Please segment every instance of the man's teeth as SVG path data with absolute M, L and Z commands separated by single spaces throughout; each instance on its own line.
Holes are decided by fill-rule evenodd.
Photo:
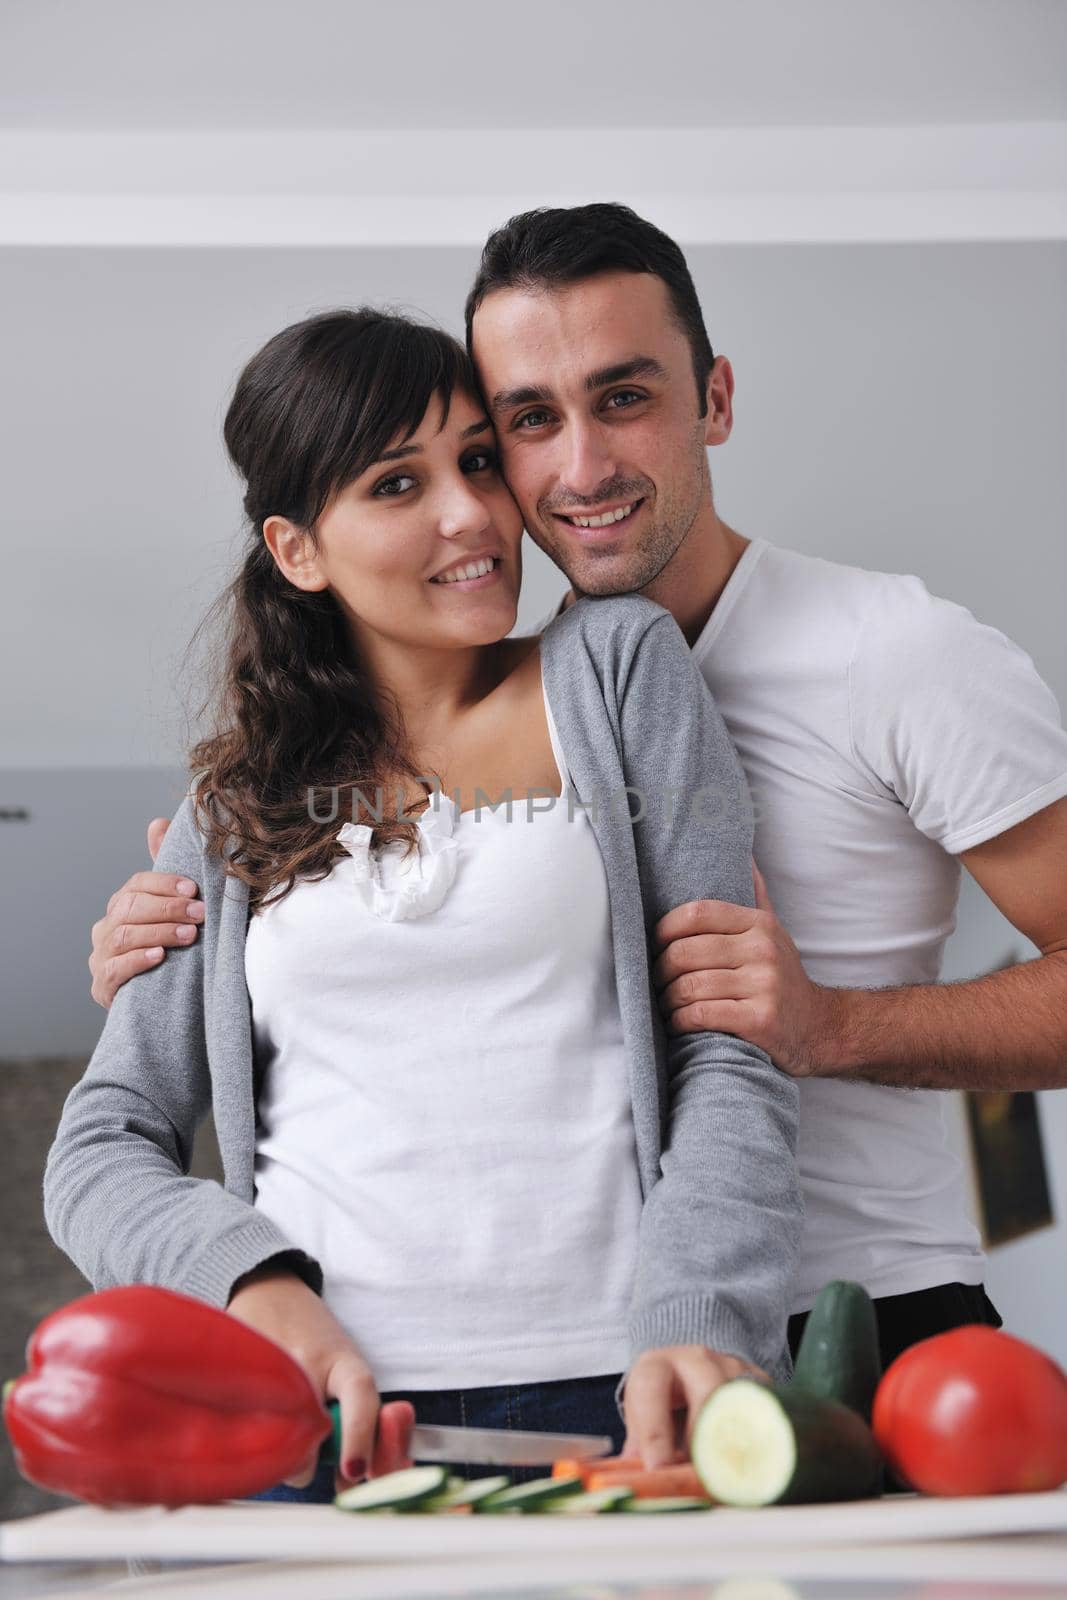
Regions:
M 621 520 L 630 514 L 634 508 L 635 503 L 606 513 L 600 516 L 586 518 L 575 516 L 568 519 L 576 525 L 585 528 L 599 528 Z
M 467 580 L 484 575 L 493 569 L 495 563 L 493 558 L 485 558 L 477 562 L 468 564 L 464 567 L 454 568 L 430 581 L 445 583 Z

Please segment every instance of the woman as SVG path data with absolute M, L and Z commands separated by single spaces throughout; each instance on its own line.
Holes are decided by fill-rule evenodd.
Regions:
M 658 1351 L 662 1414 L 701 1399 L 698 1352 L 783 1371 L 787 1293 L 799 1233 L 795 1086 L 756 1047 L 724 1034 L 665 1037 L 653 1002 L 646 931 L 673 906 L 704 895 L 751 904 L 752 811 L 739 764 L 673 617 L 641 596 L 578 601 L 538 637 L 514 638 L 522 531 L 465 351 L 441 332 L 367 310 L 324 314 L 282 331 L 245 366 L 225 420 L 225 443 L 245 483 L 250 543 L 234 585 L 216 731 L 190 753 L 194 785 L 170 828 L 157 867 L 190 875 L 204 893 L 204 936 L 118 995 L 85 1076 L 67 1101 L 45 1175 L 46 1218 L 53 1236 L 92 1282 L 154 1281 L 224 1306 L 288 1348 L 342 1411 L 342 1483 L 402 1459 L 412 1412 L 430 1422 L 622 1434 L 620 1394 L 635 1368 Z M 193 1133 L 213 1109 L 226 1188 L 187 1176 Z M 264 1497 L 331 1499 L 336 1479 L 310 1462 Z

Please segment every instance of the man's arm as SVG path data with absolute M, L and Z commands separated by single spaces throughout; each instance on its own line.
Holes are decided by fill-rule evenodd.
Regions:
M 793 942 L 779 922 L 757 873 L 757 911 L 713 902 L 695 902 L 672 911 L 654 930 L 661 950 L 653 973 L 671 1033 L 715 1027 L 734 1032 L 765 1049 L 779 1068 L 790 1075 L 850 1078 L 908 1088 L 1034 1090 L 1067 1087 L 1067 799 L 1061 799 L 1000 835 L 959 855 L 962 862 L 1008 920 L 1041 951 L 1040 958 L 966 982 L 870 990 L 823 987 L 808 980 Z

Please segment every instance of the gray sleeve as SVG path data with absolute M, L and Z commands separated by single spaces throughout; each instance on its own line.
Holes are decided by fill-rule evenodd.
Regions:
M 224 1308 L 236 1280 L 254 1266 L 283 1253 L 316 1292 L 321 1292 L 322 1270 L 251 1205 L 213 1181 L 188 1176 L 195 1134 L 213 1103 L 203 1016 L 206 924 L 191 947 L 169 949 L 161 964 L 125 984 L 116 995 L 86 1072 L 66 1100 L 44 1173 L 44 1213 L 50 1235 L 96 1289 L 137 1282 L 165 1286 Z M 205 860 L 190 798 L 186 798 L 171 824 L 156 864 L 158 870 L 186 874 L 205 889 Z
M 765 1052 L 738 1037 L 718 1032 L 670 1035 L 663 1026 L 649 971 L 649 990 L 655 1028 L 665 1037 L 668 1098 L 660 1179 L 647 1195 L 642 1215 L 631 1329 L 631 1362 L 645 1349 L 691 1342 L 753 1361 L 778 1377 L 788 1376 L 787 1317 L 803 1219 L 796 1153 L 799 1096 L 796 1083 L 777 1070 Z M 722 718 L 673 617 L 665 611 L 646 627 L 633 653 L 618 712 L 626 782 L 646 795 L 647 815 L 632 825 L 648 936 L 670 908 L 695 899 L 715 899 L 754 907 L 752 872 L 753 811 L 744 774 Z

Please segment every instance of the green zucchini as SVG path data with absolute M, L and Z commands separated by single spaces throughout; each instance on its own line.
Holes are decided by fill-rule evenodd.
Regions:
M 432 1512 L 449 1510 L 459 1506 L 470 1506 L 477 1510 L 479 1502 L 511 1486 L 509 1476 L 501 1474 L 483 1478 L 468 1480 L 457 1477 L 449 1479 L 443 1492 L 426 1501 L 420 1502 L 414 1509 L 421 1512 Z
M 573 1493 L 546 1503 L 544 1507 L 545 1514 L 572 1515 L 612 1513 L 628 1509 L 633 1501 L 632 1489 L 620 1486 L 579 1493 Z
M 546 1508 L 550 1502 L 583 1491 L 582 1481 L 579 1477 L 557 1478 L 546 1477 L 507 1487 L 480 1501 L 475 1508 L 478 1513 L 539 1512 Z
M 876 1313 L 870 1296 L 859 1283 L 837 1280 L 824 1286 L 808 1317 L 794 1367 L 793 1384 L 810 1395 L 844 1404 L 870 1422 L 875 1393 L 882 1374 Z
M 706 1500 L 687 1496 L 676 1496 L 638 1499 L 623 1508 L 628 1513 L 671 1513 L 697 1511 L 708 1511 L 714 1508 Z
M 420 1466 L 406 1469 L 369 1480 L 345 1489 L 336 1495 L 333 1504 L 340 1509 L 351 1512 L 371 1512 L 417 1508 L 443 1491 L 447 1485 L 448 1474 L 443 1466 Z
M 780 1386 L 741 1377 L 725 1383 L 707 1399 L 693 1429 L 691 1448 L 693 1465 L 710 1496 L 720 1503 L 737 1506 L 853 1500 L 877 1495 L 881 1490 L 882 1459 L 870 1428 L 856 1412 L 838 1402 L 811 1395 L 796 1386 Z

